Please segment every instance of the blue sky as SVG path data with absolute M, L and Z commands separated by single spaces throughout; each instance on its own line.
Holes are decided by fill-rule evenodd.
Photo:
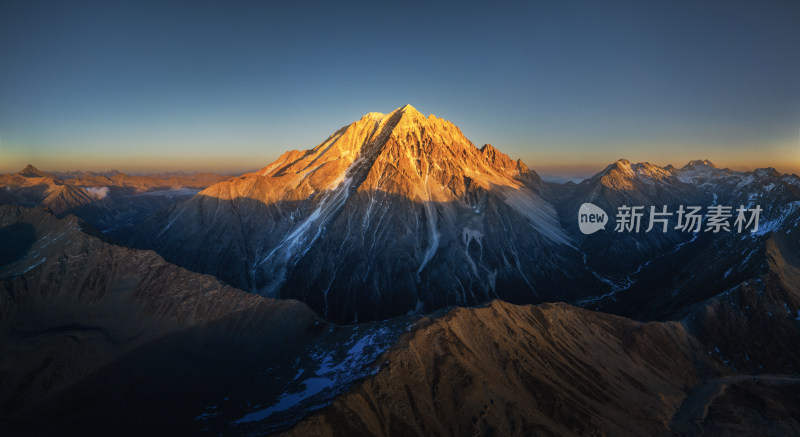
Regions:
M 124 171 L 201 170 L 238 171 L 263 167 L 285 150 L 310 148 L 341 127 L 371 111 L 388 112 L 407 103 L 455 122 L 477 146 L 488 142 L 543 173 L 579 173 L 598 169 L 617 158 L 677 165 L 701 157 L 735 168 L 772 165 L 782 171 L 800 171 L 800 4 L 796 2 L 669 1 L 593 2 L 556 1 L 515 3 L 341 2 L 300 3 L 240 2 L 67 2 L 5 1 L 0 8 L 0 172 L 18 170 L 28 162 L 50 170 L 119 168 Z

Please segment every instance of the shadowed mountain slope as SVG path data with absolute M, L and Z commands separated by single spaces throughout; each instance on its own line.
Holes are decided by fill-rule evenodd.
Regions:
M 297 420 L 307 409 L 322 406 L 356 379 L 372 371 L 368 365 L 405 329 L 406 318 L 377 325 L 337 326 L 321 321 L 308 306 L 293 300 L 274 300 L 237 290 L 209 276 L 193 273 L 168 263 L 154 253 L 117 246 L 75 216 L 59 219 L 40 209 L 0 206 L 0 379 L 0 435 L 60 435 L 66 428 L 79 435 L 173 435 L 199 432 L 203 428 L 226 430 L 232 422 L 258 409 L 256 405 L 279 403 L 284 392 L 308 381 L 327 381 L 321 388 L 291 401 L 283 400 L 284 408 L 266 421 L 241 425 L 239 429 L 275 429 Z M 206 407 L 219 405 L 211 415 Z

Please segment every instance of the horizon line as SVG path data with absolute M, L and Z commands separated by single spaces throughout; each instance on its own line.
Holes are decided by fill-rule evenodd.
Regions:
M 204 166 L 184 167 L 179 166 L 169 167 L 161 166 L 161 169 L 154 167 L 128 168 L 124 165 L 98 166 L 79 168 L 71 167 L 49 168 L 45 165 L 37 165 L 33 160 L 23 165 L 3 166 L 0 170 L 0 174 L 18 174 L 29 166 L 48 173 L 110 173 L 114 172 L 132 176 L 140 176 L 174 174 L 198 174 L 207 173 L 236 176 L 255 172 L 271 164 L 275 159 L 265 161 L 263 165 L 251 167 L 232 165 L 228 166 L 222 165 L 215 167 Z M 653 161 L 638 161 L 621 158 L 607 161 L 603 164 L 592 164 L 586 163 L 566 164 L 559 162 L 542 162 L 534 166 L 528 164 L 525 160 L 519 158 L 527 167 L 540 175 L 568 177 L 589 177 L 601 171 L 607 167 L 621 160 L 628 160 L 631 164 L 648 163 L 664 168 L 671 165 L 679 169 L 693 161 L 708 161 L 717 168 L 738 171 L 754 171 L 758 169 L 772 168 L 783 174 L 800 174 L 800 165 L 793 166 L 780 163 L 769 165 L 752 165 L 738 164 L 718 165 L 714 160 L 706 158 L 691 159 L 682 164 L 676 165 L 673 161 L 663 164 Z

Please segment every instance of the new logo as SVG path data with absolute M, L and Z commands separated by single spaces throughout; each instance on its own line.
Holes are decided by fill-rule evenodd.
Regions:
M 578 219 L 579 227 L 581 232 L 586 235 L 591 234 L 601 229 L 605 230 L 605 227 L 608 221 L 608 215 L 599 207 L 591 203 L 584 203 L 579 207 Z

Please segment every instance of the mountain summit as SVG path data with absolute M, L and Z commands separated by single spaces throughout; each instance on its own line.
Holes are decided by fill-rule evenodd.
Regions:
M 34 166 L 29 163 L 25 168 L 18 173 L 18 174 L 27 178 L 53 178 L 53 176 L 46 172 L 40 170 Z
M 693 160 L 688 162 L 683 168 L 684 170 L 689 169 L 700 167 L 718 168 L 712 163 L 712 162 L 706 159 L 702 160 Z
M 411 105 L 406 105 L 386 114 L 372 112 L 365 115 L 359 120 L 340 129 L 315 148 L 304 151 L 289 151 L 254 175 L 270 178 L 270 189 L 257 193 L 249 192 L 248 182 L 254 182 L 253 175 L 245 175 L 234 188 L 224 183 L 208 189 L 204 194 L 225 198 L 227 194 L 217 190 L 233 188 L 236 195 L 255 194 L 259 200 L 266 201 L 307 198 L 325 191 L 345 189 L 348 194 L 353 190 L 377 190 L 402 196 L 415 201 L 448 201 L 463 195 L 467 184 L 488 188 L 493 184 L 510 187 L 519 187 L 530 173 L 521 161 L 514 161 L 489 144 L 478 150 L 463 134 L 458 127 L 446 120 L 430 115 L 426 118 Z
M 477 149 L 453 123 L 433 115 L 425 116 L 408 104 L 387 114 L 372 112 L 338 130 L 319 145 L 306 151 L 288 151 L 263 169 L 207 188 L 194 198 L 155 217 L 133 243 L 141 247 L 155 249 L 174 262 L 199 271 L 214 274 L 242 288 L 267 295 L 303 300 L 322 314 L 340 321 L 384 318 L 412 311 L 426 311 L 452 304 L 472 304 L 498 297 L 521 302 L 538 301 L 557 288 L 563 297 L 579 293 L 580 282 L 562 262 L 572 258 L 582 270 L 582 262 L 569 236 L 561 230 L 554 208 L 539 196 L 543 188 L 540 178 L 519 160 L 513 160 L 489 144 Z
M 636 189 L 634 182 L 635 179 L 650 181 L 665 181 L 673 176 L 668 170 L 653 164 L 647 162 L 639 163 L 632 163 L 626 159 L 619 159 L 594 176 L 591 180 L 599 179 L 601 184 L 611 189 L 632 191 Z

